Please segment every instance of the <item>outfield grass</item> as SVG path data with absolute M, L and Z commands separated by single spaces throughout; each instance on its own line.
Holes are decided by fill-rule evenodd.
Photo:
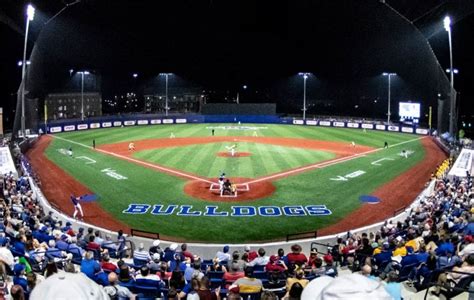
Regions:
M 219 152 L 229 152 L 225 147 L 231 145 L 228 143 L 215 143 L 201 144 L 179 147 L 172 147 L 141 151 L 134 153 L 134 157 L 162 165 L 168 167 L 184 170 L 184 171 L 209 178 L 216 178 L 220 173 L 224 172 L 231 177 L 237 177 L 254 178 L 318 162 L 323 160 L 327 160 L 335 157 L 335 153 L 298 148 L 248 142 L 236 142 L 238 152 L 249 152 L 252 156 L 235 158 L 221 157 L 215 156 Z
M 406 134 L 362 130 L 265 124 L 248 126 L 267 127 L 258 131 L 258 136 L 286 137 L 347 142 L 355 141 L 357 144 L 380 148 L 386 140 L 391 145 L 406 142 L 408 143 L 380 151 L 349 161 L 274 181 L 277 190 L 273 195 L 267 198 L 245 203 L 228 202 L 216 203 L 193 198 L 183 193 L 186 180 L 165 174 L 56 138 L 46 151 L 47 157 L 73 176 L 99 196 L 99 204 L 106 210 L 133 228 L 149 231 L 155 231 L 165 235 L 210 242 L 246 242 L 265 239 L 282 238 L 289 233 L 294 233 L 322 228 L 341 220 L 346 215 L 360 206 L 359 195 L 371 194 L 378 187 L 411 168 L 424 158 L 425 153 L 418 136 Z M 131 215 L 121 213 L 130 203 L 175 205 L 192 205 L 195 210 L 204 210 L 206 205 L 219 205 L 219 210 L 230 211 L 232 205 L 249 205 L 256 206 L 313 205 L 324 204 L 333 212 L 330 216 L 282 217 L 250 217 L 246 218 L 230 217 L 215 218 L 202 216 L 198 217 L 139 215 Z M 89 146 L 94 138 L 97 145 L 154 138 L 168 137 L 172 131 L 178 137 L 198 137 L 211 135 L 207 126 L 219 126 L 218 124 L 200 125 L 163 125 L 123 128 L 103 129 L 57 134 L 62 138 Z M 185 160 L 176 159 L 173 168 L 182 164 L 180 169 L 199 170 L 199 165 L 205 167 L 202 172 L 216 176 L 211 162 L 204 163 L 198 155 Z M 85 156 L 95 160 L 96 164 L 85 164 L 82 160 L 68 157 L 59 151 L 71 146 L 74 150 L 74 157 Z M 216 130 L 216 135 L 227 136 L 252 135 L 254 131 Z M 345 181 L 335 181 L 330 179 L 360 170 L 365 171 L 364 175 Z M 118 173 L 128 178 L 125 180 L 115 180 L 100 170 L 112 168 Z M 402 149 L 415 151 L 408 159 L 402 158 L 399 154 Z M 390 158 L 381 166 L 372 165 L 371 162 L 381 158 Z M 328 154 L 311 151 L 310 155 L 317 158 Z M 290 158 L 288 164 L 298 163 L 298 159 Z M 183 155 L 189 156 L 189 149 L 183 149 Z M 153 160 L 153 151 L 143 154 L 150 155 L 149 159 Z

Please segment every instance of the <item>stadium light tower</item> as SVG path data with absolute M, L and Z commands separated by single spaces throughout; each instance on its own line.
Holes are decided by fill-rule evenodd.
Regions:
M 305 72 L 301 72 L 297 75 L 303 76 L 304 82 L 303 100 L 303 120 L 306 120 L 306 109 L 307 111 L 306 104 L 306 82 L 308 78 L 311 73 Z
M 389 77 L 388 78 L 388 100 L 387 117 L 387 124 L 390 125 L 390 119 L 391 113 L 390 109 L 391 97 L 391 76 L 395 76 L 398 74 L 394 73 L 389 73 L 385 72 L 381 75 Z
M 22 71 L 21 94 L 21 133 L 24 139 L 25 135 L 25 86 L 26 82 L 25 78 L 26 74 L 26 64 L 27 66 L 26 58 L 27 44 L 29 28 L 29 24 L 34 18 L 35 12 L 35 8 L 30 4 L 28 4 L 27 9 L 27 15 L 25 35 L 24 46 L 22 65 Z
M 455 135 L 454 131 L 455 125 L 455 106 L 454 83 L 454 77 L 453 60 L 452 47 L 451 24 L 451 20 L 449 16 L 444 17 L 444 27 L 445 29 L 448 33 L 449 49 L 450 59 L 450 69 L 449 67 L 450 73 L 450 113 L 449 132 L 450 134 L 454 139 Z
M 84 121 L 84 75 L 88 75 L 91 74 L 87 71 L 80 71 L 79 74 L 81 74 L 81 120 Z
M 174 75 L 171 73 L 161 73 L 158 75 L 163 76 L 165 76 L 165 83 L 166 81 L 165 90 L 165 116 L 168 116 L 168 109 L 169 111 L 168 102 L 168 78 L 170 75 Z

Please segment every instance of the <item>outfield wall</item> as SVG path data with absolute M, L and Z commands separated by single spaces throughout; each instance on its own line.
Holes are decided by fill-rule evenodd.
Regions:
M 254 243 L 240 244 L 230 244 L 230 252 L 237 250 L 243 251 L 245 246 L 248 245 L 253 249 L 264 247 L 268 255 L 276 253 L 279 248 L 283 248 L 286 253 L 290 252 L 290 248 L 292 244 L 297 243 L 301 245 L 304 253 L 309 253 L 311 249 L 311 243 L 316 242 L 319 244 L 318 251 L 323 253 L 327 251 L 327 247 L 321 245 L 334 245 L 339 236 L 344 236 L 347 232 L 342 232 L 338 234 L 309 239 L 295 240 L 288 242 Z M 52 211 L 64 223 L 68 221 L 72 223 L 72 227 L 76 230 L 80 227 L 91 227 L 95 229 L 111 235 L 115 241 L 118 233 L 76 220 L 69 216 L 54 208 L 48 201 L 30 175 L 29 181 L 33 191 L 34 195 L 44 208 L 45 213 Z M 405 220 L 409 215 L 413 207 L 419 204 L 419 202 L 429 196 L 434 190 L 436 180 L 432 180 L 425 190 L 420 193 L 411 205 L 395 216 L 386 220 L 394 223 Z M 188 249 L 193 253 L 205 258 L 210 258 L 214 257 L 217 251 L 221 250 L 225 244 L 195 243 L 188 243 Z M 385 221 L 352 230 L 351 233 L 366 233 L 378 231 Z M 135 244 L 143 242 L 146 248 L 152 245 L 153 240 L 139 237 L 126 237 Z M 160 245 L 163 248 L 170 245 L 172 241 L 162 241 Z M 23 162 L 22 167 L 25 174 L 29 175 L 29 171 Z M 371 204 L 363 204 L 366 205 L 373 205 Z
M 155 115 L 130 115 L 128 116 L 119 116 L 105 117 L 101 119 L 95 119 L 82 121 L 76 120 L 55 121 L 46 127 L 44 124 L 40 125 L 42 132 L 53 133 L 76 131 L 93 129 L 134 126 L 163 125 L 197 123 L 232 123 L 236 124 L 249 123 L 282 124 L 306 126 L 313 126 L 343 128 L 397 132 L 424 135 L 429 134 L 429 129 L 399 125 L 389 125 L 364 122 L 334 121 L 336 120 L 304 120 L 293 118 L 285 118 L 273 115 L 191 115 L 173 116 L 167 117 Z

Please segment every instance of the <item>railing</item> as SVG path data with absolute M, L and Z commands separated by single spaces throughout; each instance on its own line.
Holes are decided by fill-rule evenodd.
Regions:
M 292 240 L 304 239 L 313 238 L 317 238 L 318 236 L 318 232 L 316 231 L 307 231 L 309 232 L 304 232 L 291 234 L 287 234 L 286 237 L 286 242 L 288 242 Z
M 135 229 L 131 229 L 131 236 L 134 236 L 147 238 L 156 239 L 160 239 L 160 235 L 159 233 L 144 231 L 139 230 Z

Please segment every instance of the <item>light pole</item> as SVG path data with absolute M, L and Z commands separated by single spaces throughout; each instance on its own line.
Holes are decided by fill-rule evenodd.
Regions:
M 25 86 L 26 82 L 25 78 L 26 74 L 26 63 L 27 65 L 26 58 L 27 45 L 29 26 L 29 22 L 33 20 L 34 19 L 35 9 L 30 3 L 27 7 L 27 15 L 25 35 L 24 46 L 22 65 L 22 70 L 21 93 L 21 132 L 24 139 L 25 137 Z
M 174 75 L 171 73 L 160 73 L 160 76 L 165 76 L 165 84 L 166 82 L 165 89 L 165 116 L 168 116 L 168 109 L 169 111 L 168 102 L 168 78 L 170 75 Z
M 87 71 L 80 71 L 79 74 L 81 74 L 81 120 L 84 121 L 84 75 L 86 75 L 91 74 Z
M 453 60 L 452 47 L 451 24 L 451 20 L 449 16 L 444 17 L 444 27 L 445 29 L 448 33 L 449 47 L 450 61 L 450 69 L 449 67 L 450 73 L 450 114 L 449 131 L 450 135 L 454 138 L 455 136 L 454 132 L 455 122 L 455 107 L 454 84 L 454 79 Z
M 395 76 L 398 74 L 394 73 L 387 73 L 385 72 L 381 75 L 389 77 L 388 78 L 388 100 L 387 117 L 387 124 L 390 125 L 390 119 L 391 113 L 390 109 L 391 99 L 391 76 Z
M 303 120 L 306 120 L 306 109 L 307 111 L 306 104 L 306 82 L 308 78 L 311 73 L 306 72 L 302 72 L 297 75 L 303 76 L 304 82 L 303 100 Z

